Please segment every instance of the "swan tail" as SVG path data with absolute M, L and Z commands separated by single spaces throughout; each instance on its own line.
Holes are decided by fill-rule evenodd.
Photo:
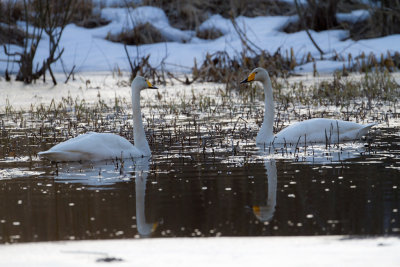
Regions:
M 364 136 L 366 136 L 371 128 L 372 127 L 378 124 L 376 123 L 371 123 L 366 125 L 364 125 L 366 126 L 359 130 L 359 131 L 357 135 L 358 140 L 359 139 L 363 137 Z
M 61 158 L 65 157 L 65 152 L 53 151 L 43 151 L 38 153 L 38 156 L 42 158 L 45 158 L 52 161 L 57 161 Z

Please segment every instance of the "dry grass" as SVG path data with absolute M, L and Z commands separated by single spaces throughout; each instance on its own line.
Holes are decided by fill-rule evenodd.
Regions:
M 242 15 L 252 17 L 270 15 L 287 15 L 294 14 L 295 9 L 291 4 L 284 2 L 269 0 L 252 0 L 248 1 L 234 0 L 225 1 L 217 0 L 206 1 L 198 0 L 181 1 L 175 0 L 171 1 L 161 0 L 144 0 L 142 4 L 145 5 L 156 6 L 163 9 L 169 19 L 170 24 L 174 27 L 185 30 L 194 30 L 198 29 L 199 25 L 208 18 L 210 14 L 219 14 L 227 18 Z
M 207 54 L 204 60 L 198 68 L 196 63 L 192 71 L 192 73 L 194 78 L 200 81 L 215 82 L 225 83 L 228 87 L 235 86 L 239 83 L 239 79 L 243 77 L 251 70 L 257 67 L 262 67 L 268 70 L 272 75 L 277 76 L 286 77 L 290 71 L 296 66 L 293 55 L 285 57 L 281 56 L 280 49 L 273 54 L 270 54 L 266 51 L 261 51 L 260 54 L 250 57 L 243 53 L 235 57 L 230 57 L 227 53 L 222 51 L 211 54 Z
M 131 30 L 126 30 L 118 34 L 108 34 L 106 39 L 115 42 L 120 42 L 129 45 L 135 45 L 148 44 L 162 42 L 167 41 L 162 35 L 159 30 L 155 28 L 152 24 L 148 23 L 140 24 L 136 26 Z
M 219 30 L 215 28 L 212 28 L 210 29 L 199 30 L 196 32 L 196 36 L 199 38 L 204 39 L 212 39 L 210 40 L 216 39 L 224 35 L 223 34 L 220 30 Z
M 367 19 L 358 22 L 354 24 L 349 27 L 350 34 L 350 38 L 354 40 L 366 39 L 371 38 L 375 38 L 400 33 L 400 0 L 394 0 L 392 1 L 381 1 L 381 7 L 368 7 L 370 15 Z

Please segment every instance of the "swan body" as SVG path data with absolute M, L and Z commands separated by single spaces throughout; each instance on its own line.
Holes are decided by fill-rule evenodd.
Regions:
M 259 144 L 285 144 L 292 143 L 290 144 L 321 143 L 337 143 L 341 141 L 345 141 L 356 140 L 367 134 L 370 128 L 377 123 L 373 123 L 364 125 L 346 121 L 333 119 L 317 118 L 303 121 L 295 123 L 285 128 L 275 135 L 273 134 L 274 112 L 274 106 L 271 82 L 268 72 L 262 68 L 255 68 L 246 79 L 240 83 L 245 83 L 255 81 L 259 81 L 263 84 L 265 95 L 265 107 L 264 120 L 261 128 L 256 138 L 256 142 Z
M 135 145 L 131 144 L 128 140 L 115 134 L 107 133 L 97 133 L 91 132 L 83 134 L 54 146 L 47 151 L 39 152 L 38 155 L 53 161 L 94 161 L 119 158 L 139 157 L 144 156 L 150 156 L 151 152 L 146 137 L 141 116 L 140 101 L 140 91 L 147 88 L 158 89 L 143 77 L 137 76 L 133 81 L 131 86 L 132 90 L 133 123 L 134 133 L 134 141 Z
M 376 124 L 374 123 L 363 125 L 353 122 L 331 119 L 319 118 L 315 118 L 295 123 L 285 128 L 275 135 L 272 140 L 264 139 L 262 133 L 259 133 L 257 137 L 257 143 L 261 143 L 265 140 L 275 143 L 305 143 L 309 142 L 320 143 L 336 143 L 342 141 L 349 141 L 359 139 L 367 134 L 370 128 Z

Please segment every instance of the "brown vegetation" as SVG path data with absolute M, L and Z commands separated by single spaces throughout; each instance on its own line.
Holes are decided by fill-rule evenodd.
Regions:
M 30 83 L 43 76 L 43 80 L 47 71 L 50 73 L 53 83 L 57 84 L 50 65 L 59 60 L 63 52 L 59 47 L 59 43 L 65 26 L 71 21 L 72 15 L 78 7 L 76 0 L 60 1 L 38 0 L 23 0 L 22 17 L 25 23 L 23 46 L 22 52 L 10 53 L 4 45 L 5 54 L 15 62 L 19 64 L 19 69 L 16 80 Z M 41 65 L 34 66 L 33 63 L 37 49 L 44 33 L 49 37 L 50 46 L 48 58 L 44 59 Z M 32 30 L 27 29 L 31 24 Z
M 350 31 L 350 37 L 355 40 L 374 38 L 400 33 L 400 0 L 384 0 L 380 2 L 380 6 L 373 6 L 368 9 L 370 14 L 369 18 L 362 21 L 357 22 L 349 27 Z
M 136 26 L 131 30 L 126 30 L 118 34 L 108 34 L 106 39 L 115 42 L 120 42 L 129 45 L 135 45 L 148 44 L 162 42 L 167 41 L 162 35 L 159 30 L 149 23 L 143 23 L 145 24 L 140 24 Z
M 227 18 L 240 16 L 241 15 L 250 17 L 272 15 L 288 15 L 296 13 L 293 5 L 285 2 L 270 0 L 252 0 L 248 1 L 234 0 L 225 1 L 217 0 L 204 1 L 200 0 L 181 1 L 153 0 L 144 0 L 142 5 L 147 5 L 156 6 L 162 8 L 166 13 L 172 26 L 181 29 L 185 29 L 194 30 L 198 28 L 200 24 L 208 18 L 212 14 L 219 14 Z
M 223 34 L 220 30 L 219 30 L 215 28 L 211 28 L 209 29 L 199 30 L 196 32 L 196 36 L 199 38 L 204 39 L 212 39 L 210 40 L 216 39 L 224 35 Z

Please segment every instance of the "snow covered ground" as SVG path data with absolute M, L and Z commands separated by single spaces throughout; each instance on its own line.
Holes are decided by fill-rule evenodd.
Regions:
M 122 44 L 108 41 L 104 38 L 110 33 L 115 34 L 141 23 L 150 23 L 162 33 L 169 42 L 135 46 L 129 46 L 128 51 L 133 58 L 145 56 L 150 54 L 150 63 L 154 66 L 159 66 L 163 58 L 169 71 L 190 71 L 195 59 L 200 64 L 207 53 L 213 53 L 219 51 L 226 51 L 232 58 L 242 52 L 242 43 L 230 20 L 218 15 L 213 15 L 201 25 L 199 29 L 219 29 L 224 35 L 214 40 L 205 40 L 197 38 L 194 31 L 183 31 L 171 26 L 164 11 L 156 7 L 144 6 L 133 9 L 105 7 L 101 11 L 101 17 L 111 21 L 107 26 L 91 29 L 87 29 L 71 24 L 65 28 L 60 47 L 65 49 L 62 59 L 65 68 L 68 72 L 76 64 L 75 72 L 88 71 L 111 71 L 115 69 L 129 70 L 129 64 Z M 236 22 L 246 33 L 249 40 L 262 49 L 274 53 L 279 49 L 284 56 L 292 47 L 298 62 L 310 52 L 317 61 L 317 68 L 319 72 L 330 72 L 336 69 L 342 69 L 344 63 L 347 63 L 347 54 L 352 54 L 353 59 L 363 53 L 367 55 L 374 53 L 378 59 L 381 54 L 393 54 L 400 49 L 400 35 L 394 35 L 381 38 L 355 41 L 349 39 L 342 41 L 348 37 L 348 32 L 344 30 L 332 30 L 320 32 L 311 32 L 314 39 L 325 53 L 324 59 L 320 60 L 319 52 L 312 44 L 305 31 L 288 34 L 281 31 L 282 27 L 289 22 L 297 19 L 297 16 L 268 16 L 252 18 L 244 17 L 236 17 Z M 338 20 L 356 21 L 369 15 L 367 11 L 360 10 L 347 14 L 338 14 Z M 0 55 L 0 74 L 7 69 L 14 72 L 18 71 L 18 64 L 6 62 L 7 58 L 2 49 Z M 36 63 L 41 63 L 48 53 L 48 43 L 45 38 L 40 44 L 35 59 Z M 314 69 L 311 63 L 296 67 L 296 72 L 309 72 Z M 53 69 L 57 72 L 63 72 L 62 65 L 58 62 L 53 65 Z M 328 60 L 336 55 L 343 57 L 344 61 L 340 62 Z M 10 51 L 16 51 L 21 49 L 16 46 L 11 46 Z
M 102 266 L 108 260 L 118 266 L 138 266 L 142 267 L 167 266 L 175 267 L 180 266 L 202 267 L 207 266 L 254 266 L 258 265 L 273 266 L 353 266 L 386 266 L 384 267 L 399 266 L 400 260 L 400 238 L 352 239 L 339 236 L 331 236 L 327 237 L 286 237 L 226 238 L 191 238 L 124 240 L 80 241 L 33 243 L 0 246 L 0 263 L 8 263 L 4 266 Z

